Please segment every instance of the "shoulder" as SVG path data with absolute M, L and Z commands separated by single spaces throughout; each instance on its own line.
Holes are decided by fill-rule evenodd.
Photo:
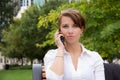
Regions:
M 90 54 L 90 58 L 91 57 L 95 60 L 102 60 L 102 58 L 100 54 L 98 52 L 94 51 L 93 51 L 86 49 L 86 52 L 89 56 Z
M 86 49 L 86 53 L 93 57 L 101 56 L 100 55 L 98 52 L 94 51 L 93 51 Z
M 45 55 L 45 57 L 52 57 L 56 56 L 57 50 L 58 49 L 51 49 L 50 51 L 49 49 Z
M 97 58 L 101 58 L 100 54 L 98 52 L 87 49 L 82 45 L 84 44 L 81 44 L 83 52 L 84 53 L 85 53 L 91 57 L 95 58 L 99 57 Z
M 57 51 L 57 49 L 50 49 L 52 50 L 48 50 L 43 59 L 45 67 L 52 64 L 55 58 Z

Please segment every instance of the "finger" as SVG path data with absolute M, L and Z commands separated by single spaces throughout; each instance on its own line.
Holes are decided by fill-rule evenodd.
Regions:
M 54 35 L 54 37 L 57 37 L 59 34 L 58 30 L 57 30 Z

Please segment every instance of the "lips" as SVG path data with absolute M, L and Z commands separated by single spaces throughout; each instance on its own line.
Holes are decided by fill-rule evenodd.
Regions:
M 73 36 L 67 36 L 67 38 L 73 38 Z

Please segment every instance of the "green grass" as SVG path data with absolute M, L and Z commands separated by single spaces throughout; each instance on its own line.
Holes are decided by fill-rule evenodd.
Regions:
M 1 71 L 0 72 L 0 80 L 32 80 L 32 70 L 3 70 Z

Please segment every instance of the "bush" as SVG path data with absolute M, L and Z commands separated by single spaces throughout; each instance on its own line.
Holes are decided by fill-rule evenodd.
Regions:
M 25 70 L 29 69 L 32 69 L 32 66 L 30 65 L 23 65 L 25 66 L 15 64 L 13 65 L 9 65 L 9 69 L 14 70 L 22 69 L 21 70 L 23 69 L 24 70 L 27 69 Z
M 5 64 L 4 67 L 5 70 L 8 70 L 9 68 L 9 64 Z

